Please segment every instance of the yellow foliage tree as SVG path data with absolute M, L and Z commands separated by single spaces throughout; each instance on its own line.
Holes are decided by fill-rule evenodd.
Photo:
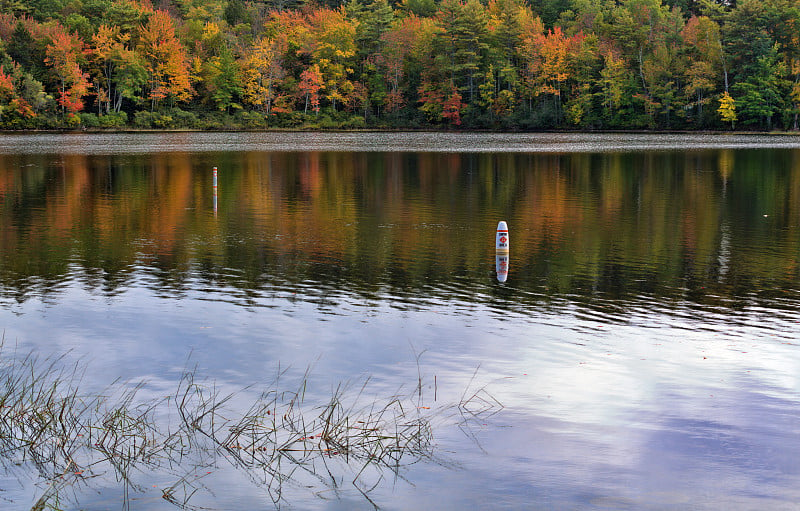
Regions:
M 720 98 L 720 105 L 717 111 L 720 115 L 722 121 L 731 123 L 732 129 L 737 118 L 735 101 L 726 90 Z

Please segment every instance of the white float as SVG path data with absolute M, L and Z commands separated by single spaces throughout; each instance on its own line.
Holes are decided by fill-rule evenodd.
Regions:
M 509 240 L 507 223 L 504 221 L 500 221 L 497 228 L 496 241 L 496 252 L 509 252 Z
M 509 242 L 508 227 L 506 221 L 500 221 L 498 224 L 496 236 L 496 268 L 497 280 L 500 282 L 506 282 L 508 276 L 509 258 Z

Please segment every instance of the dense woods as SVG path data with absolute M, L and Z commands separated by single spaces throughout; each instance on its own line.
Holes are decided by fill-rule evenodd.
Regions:
M 800 110 L 800 0 L 421 0 L 153 0 L 0 0 L 0 128 L 194 128 L 198 129 L 329 128 L 568 129 L 797 129 Z

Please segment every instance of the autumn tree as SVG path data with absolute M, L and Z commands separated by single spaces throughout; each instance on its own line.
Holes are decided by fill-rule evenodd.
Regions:
M 48 98 L 42 84 L 25 71 L 19 64 L 12 62 L 7 64 L 0 64 L 0 124 L 9 127 L 29 127 L 28 122 L 35 118 L 41 113 L 47 110 L 52 110 L 52 98 Z
M 93 45 L 92 54 L 98 65 L 100 75 L 96 81 L 98 92 L 98 109 L 108 114 L 111 110 L 113 91 L 114 56 L 118 53 L 120 43 L 116 40 L 118 36 L 118 31 L 106 25 L 101 25 L 92 39 Z
M 163 11 L 156 11 L 141 29 L 137 50 L 143 59 L 148 76 L 147 87 L 147 94 L 151 104 L 151 109 L 155 109 L 161 100 L 167 99 L 171 101 L 187 101 L 192 95 L 192 88 L 190 83 L 189 62 L 185 49 L 176 36 L 174 23 L 169 14 Z
M 724 59 L 719 25 L 706 16 L 693 16 L 686 24 L 681 33 L 684 42 L 687 61 L 684 66 L 685 80 L 685 93 L 690 106 L 695 110 L 698 118 L 702 118 L 704 106 L 708 104 L 711 96 L 717 88 L 718 84 L 722 83 L 727 93 L 727 71 Z
M 722 95 L 719 101 L 719 105 L 718 112 L 722 121 L 727 123 L 730 122 L 732 128 L 737 119 L 735 101 L 726 90 Z
M 0 65 L 0 122 L 2 122 L 4 113 L 11 108 L 11 102 L 15 96 L 14 86 L 12 77 L 8 74 L 5 73 L 2 65 Z
M 408 73 L 407 64 L 410 58 L 415 40 L 415 35 L 423 21 L 415 15 L 395 20 L 391 27 L 381 34 L 381 38 L 383 42 L 381 54 L 381 61 L 383 65 L 384 77 L 388 91 L 382 103 L 386 112 L 395 112 L 407 104 L 408 99 L 403 89 L 408 82 L 407 77 Z
M 57 27 L 52 36 L 51 42 L 47 45 L 45 63 L 52 68 L 59 83 L 59 91 L 58 104 L 62 107 L 62 111 L 71 114 L 81 111 L 84 107 L 84 98 L 89 92 L 92 86 L 88 73 L 84 72 L 81 66 L 85 64 L 85 58 L 87 51 L 83 41 L 75 34 L 67 33 L 63 27 Z
M 255 42 L 242 59 L 240 65 L 242 81 L 242 91 L 245 102 L 262 110 L 268 115 L 272 113 L 275 104 L 281 93 L 280 85 L 286 74 L 282 64 L 284 55 L 286 51 L 285 39 L 273 37 L 263 37 Z M 286 110 L 286 102 L 278 102 L 283 104 L 283 110 Z
M 461 124 L 461 115 L 463 110 L 466 105 L 462 102 L 462 97 L 458 90 L 454 87 L 450 92 L 450 93 L 444 100 L 442 104 L 442 117 L 451 124 L 456 126 Z
M 451 91 L 450 75 L 448 71 L 442 64 L 442 56 L 439 50 L 439 39 L 444 29 L 435 18 L 421 18 L 413 17 L 411 22 L 406 25 L 410 32 L 411 43 L 408 58 L 407 72 L 409 84 L 416 85 L 408 93 L 408 99 L 418 104 L 418 111 L 430 122 L 439 123 L 442 119 L 442 105 L 445 93 Z
M 529 93 L 533 98 L 544 97 L 551 97 L 557 123 L 562 115 L 562 94 L 567 81 L 571 74 L 570 63 L 570 55 L 576 53 L 582 42 L 583 36 L 581 32 L 569 38 L 558 26 L 545 34 L 534 32 L 540 27 L 535 24 L 534 31 L 524 38 L 522 44 L 522 54 L 526 60 L 526 70 L 525 77 Z
M 130 34 L 121 32 L 118 28 L 105 25 L 101 25 L 92 39 L 92 46 L 91 55 L 95 63 L 98 110 L 107 114 L 111 112 L 119 112 L 122 107 L 123 99 L 137 101 L 141 90 L 147 83 L 147 71 L 142 57 L 130 48 Z
M 307 34 L 304 51 L 310 55 L 312 61 L 316 67 L 312 73 L 318 76 L 322 81 L 324 95 L 334 109 L 352 92 L 353 88 L 351 77 L 354 71 L 354 58 L 356 54 L 355 33 L 357 23 L 347 18 L 343 9 L 334 10 L 325 8 L 321 8 L 311 12 L 308 17 L 309 30 Z
M 320 91 L 323 85 L 324 81 L 318 65 L 314 64 L 302 72 L 299 86 L 299 90 L 304 94 L 305 100 L 304 113 L 308 113 L 309 104 L 316 115 L 320 109 Z

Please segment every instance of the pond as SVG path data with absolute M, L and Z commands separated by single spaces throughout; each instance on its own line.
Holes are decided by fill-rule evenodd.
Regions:
M 0 500 L 20 510 L 44 503 L 64 509 L 268 509 L 282 507 L 305 509 L 792 509 L 800 497 L 800 137 L 738 135 L 333 133 L 0 134 L 0 322 L 5 392 L 27 369 L 57 375 L 98 424 L 53 436 L 54 451 L 28 440 L 5 445 Z M 508 280 L 498 279 L 495 231 L 500 220 L 509 227 Z M 0 421 L 22 438 L 17 421 L 35 416 L 6 404 Z M 115 437 L 115 450 L 108 448 L 108 431 L 131 423 L 145 432 Z M 94 396 L 116 394 L 105 413 L 86 405 Z M 213 398 L 220 406 L 213 425 L 201 413 Z M 120 448 L 133 437 L 150 439 L 124 452 Z M 128 416 L 145 406 L 146 424 Z M 127 454 L 159 442 L 148 456 Z M 329 412 L 341 418 L 334 439 Z M 181 400 L 199 415 L 187 421 Z

